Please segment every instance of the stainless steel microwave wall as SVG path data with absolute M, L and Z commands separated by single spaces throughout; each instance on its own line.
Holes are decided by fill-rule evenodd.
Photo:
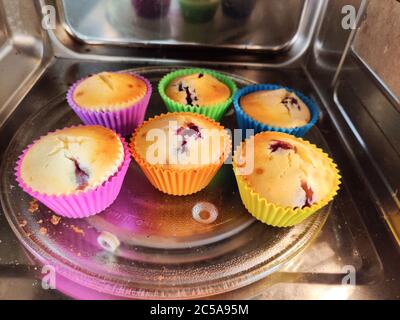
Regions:
M 120 45 L 157 45 L 172 46 L 176 45 L 195 46 L 201 45 L 211 47 L 238 48 L 249 50 L 260 50 L 281 51 L 290 47 L 300 33 L 304 33 L 305 19 L 309 17 L 306 13 L 311 9 L 308 1 L 289 0 L 284 2 L 275 0 L 269 1 L 240 1 L 247 6 L 242 6 L 241 9 L 247 9 L 248 16 L 235 18 L 227 15 L 225 7 L 217 8 L 217 12 L 204 23 L 188 23 L 179 1 L 165 1 L 165 7 L 160 6 L 161 2 L 153 2 L 154 6 L 163 8 L 165 17 L 150 19 L 146 17 L 144 10 L 151 11 L 151 4 L 146 7 L 138 1 L 135 8 L 131 0 L 111 1 L 87 1 L 61 1 L 61 7 L 65 28 L 73 37 L 89 44 Z M 99 21 L 103 22 L 100 26 Z

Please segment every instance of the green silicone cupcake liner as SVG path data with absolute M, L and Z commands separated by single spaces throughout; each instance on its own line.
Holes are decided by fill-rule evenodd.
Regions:
M 189 112 L 201 114 L 217 121 L 219 121 L 228 108 L 232 103 L 234 95 L 237 89 L 235 83 L 228 77 L 212 70 L 199 68 L 192 68 L 188 69 L 180 69 L 167 74 L 160 81 L 158 85 L 158 89 L 161 97 L 166 105 L 167 109 L 171 112 Z M 166 95 L 165 91 L 170 82 L 177 77 L 189 75 L 195 73 L 205 73 L 211 75 L 228 86 L 231 92 L 231 95 L 227 101 L 220 103 L 204 107 L 200 106 L 194 106 L 182 104 L 172 100 Z
M 207 22 L 212 20 L 219 6 L 220 0 L 208 1 L 179 0 L 179 4 L 180 2 L 181 11 L 186 22 L 191 23 L 202 23 Z

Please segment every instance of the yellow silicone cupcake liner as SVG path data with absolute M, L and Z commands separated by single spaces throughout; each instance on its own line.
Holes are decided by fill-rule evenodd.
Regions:
M 297 138 L 310 147 L 315 149 L 326 158 L 327 163 L 334 173 L 335 177 L 335 184 L 329 194 L 325 198 L 318 202 L 313 204 L 309 207 L 299 208 L 283 207 L 270 202 L 252 189 L 246 180 L 240 175 L 235 161 L 237 153 L 242 148 L 243 142 L 237 147 L 233 159 L 233 168 L 237 182 L 240 195 L 243 203 L 247 210 L 257 219 L 266 224 L 277 227 L 289 227 L 300 223 L 314 213 L 329 203 L 334 198 L 338 191 L 341 177 L 336 165 L 333 161 L 323 150 L 303 139 Z
M 226 133 L 227 142 L 224 150 L 217 162 L 210 164 L 188 169 L 184 169 L 166 168 L 161 165 L 153 165 L 149 163 L 136 151 L 135 140 L 140 128 L 149 122 L 161 117 L 169 115 L 171 113 L 167 113 L 153 117 L 146 121 L 138 128 L 136 130 L 131 139 L 130 148 L 133 157 L 152 185 L 159 190 L 170 195 L 189 195 L 197 192 L 205 188 L 210 182 L 231 152 L 231 139 L 230 134 Z M 185 114 L 205 120 L 217 128 L 224 129 L 224 127 L 209 118 L 205 117 L 205 116 L 188 112 L 181 112 L 178 114 Z

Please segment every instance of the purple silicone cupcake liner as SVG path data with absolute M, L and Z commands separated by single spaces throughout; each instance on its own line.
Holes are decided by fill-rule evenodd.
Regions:
M 145 78 L 137 74 L 126 72 L 142 80 L 146 83 L 147 91 L 144 97 L 134 104 L 119 110 L 111 111 L 92 111 L 84 109 L 78 106 L 73 99 L 73 92 L 79 84 L 87 78 L 87 77 L 78 81 L 69 88 L 67 95 L 67 99 L 68 103 L 81 120 L 88 125 L 101 125 L 111 129 L 124 136 L 131 135 L 136 128 L 142 123 L 149 103 L 152 92 L 152 87 L 149 81 Z
M 169 10 L 171 0 L 132 0 L 132 3 L 138 16 L 145 18 L 153 19 L 157 18 L 161 18 L 166 16 Z
M 21 167 L 22 161 L 29 150 L 37 140 L 31 144 L 26 148 L 18 159 L 15 171 L 16 179 L 22 190 L 52 210 L 58 215 L 69 218 L 85 218 L 99 213 L 103 211 L 113 203 L 117 197 L 119 193 L 131 160 L 130 152 L 127 144 L 124 139 L 120 137 L 124 150 L 124 159 L 117 172 L 101 185 L 94 189 L 80 192 L 76 194 L 57 196 L 51 196 L 34 191 L 27 185 L 26 185 L 21 176 Z

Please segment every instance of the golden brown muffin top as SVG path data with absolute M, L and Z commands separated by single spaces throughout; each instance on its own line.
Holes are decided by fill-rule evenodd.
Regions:
M 277 127 L 288 128 L 303 126 L 309 122 L 311 117 L 310 111 L 304 103 L 295 93 L 282 89 L 278 89 L 276 90 L 261 90 L 245 95 L 240 98 L 240 105 L 245 113 L 255 120 L 264 124 Z
M 124 150 L 121 140 L 115 132 L 101 126 L 80 126 L 78 127 L 67 128 L 45 135 L 35 142 L 27 152 L 21 164 L 21 176 L 23 181 L 36 192 L 43 193 L 49 195 L 64 195 L 96 188 L 117 172 L 118 168 L 122 164 L 124 156 Z
M 273 132 L 264 132 L 254 136 L 242 144 L 235 154 L 234 159 L 234 166 L 243 172 L 242 176 L 251 188 L 269 202 L 284 207 L 301 208 L 309 206 L 323 199 L 334 189 L 337 180 L 329 158 L 320 150 L 305 141 L 285 133 Z M 247 150 L 245 144 L 249 144 Z M 254 144 L 254 150 L 250 145 Z
M 136 153 L 149 164 L 161 166 L 164 168 L 179 169 L 190 169 L 215 163 L 219 161 L 226 151 L 230 142 L 229 137 L 224 128 L 212 120 L 194 113 L 182 112 L 165 114 L 152 119 L 145 123 L 138 129 L 133 138 L 133 144 Z
M 78 84 L 73 93 L 73 99 L 79 107 L 93 111 L 99 111 L 116 110 L 127 107 L 137 102 L 144 97 L 147 91 L 147 87 L 145 81 L 131 74 L 125 73 L 107 72 L 103 72 L 84 79 Z
M 185 105 L 205 107 L 224 102 L 230 98 L 231 92 L 228 86 L 214 77 L 206 73 L 196 73 L 194 74 L 178 77 L 171 81 L 166 90 L 166 95 L 172 100 Z

